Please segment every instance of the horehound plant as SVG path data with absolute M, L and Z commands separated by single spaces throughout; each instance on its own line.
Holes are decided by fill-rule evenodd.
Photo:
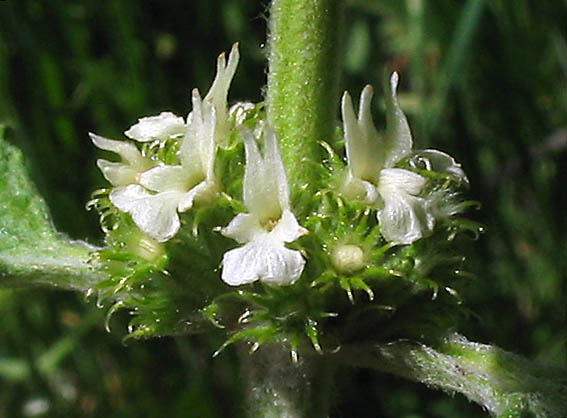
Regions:
M 20 152 L 2 141 L 0 151 L 0 221 L 3 240 L 0 244 L 1 286 L 43 284 L 84 291 L 109 308 L 107 322 L 119 308 L 132 312 L 127 339 L 209 332 L 224 333 L 225 341 L 214 356 L 233 343 L 237 346 L 249 389 L 248 410 L 251 417 L 328 417 L 334 365 L 347 364 L 393 373 L 452 393 L 460 392 L 498 417 L 562 417 L 567 409 L 567 379 L 566 372 L 532 363 L 494 347 L 473 343 L 453 331 L 459 318 L 467 313 L 457 293 L 460 280 L 467 277 L 458 241 L 477 236 L 483 228 L 462 215 L 476 202 L 464 199 L 469 181 L 460 165 L 450 156 L 436 149 L 414 150 L 410 128 L 397 99 L 398 73 L 387 74 L 384 85 L 386 125 L 378 131 L 372 117 L 372 86 L 363 87 L 356 112 L 350 94 L 345 92 L 339 105 L 337 90 L 341 1 L 275 0 L 271 6 L 268 86 L 264 103 L 238 102 L 228 106 L 228 91 L 239 62 L 238 44 L 218 58 L 215 79 L 204 98 L 195 88 L 187 118 L 167 112 L 139 119 L 119 141 L 91 134 L 93 145 L 116 156 L 115 163 L 101 158 L 97 163 L 110 187 L 96 191 L 87 206 L 98 211 L 106 242 L 101 249 L 65 240 L 52 229 L 43 200 L 37 196 L 22 168 Z

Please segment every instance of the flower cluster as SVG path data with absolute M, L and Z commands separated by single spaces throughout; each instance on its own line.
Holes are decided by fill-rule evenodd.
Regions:
M 202 100 L 197 88 L 192 91 L 192 110 L 185 120 L 169 112 L 163 112 L 156 116 L 142 118 L 125 132 L 126 137 L 142 143 L 153 141 L 164 143 L 170 139 L 178 139 L 180 144 L 178 155 L 180 164 L 172 165 L 156 162 L 143 156 L 134 144 L 111 140 L 91 134 L 92 141 L 99 148 L 119 154 L 124 161 L 120 163 L 112 163 L 105 160 L 99 160 L 98 165 L 106 178 L 115 187 L 110 194 L 110 200 L 118 209 L 131 215 L 133 220 L 140 229 L 159 242 L 164 242 L 172 238 L 178 231 L 180 227 L 178 212 L 184 212 L 192 208 L 195 203 L 201 201 L 210 202 L 218 191 L 214 167 L 215 156 L 218 146 L 226 144 L 228 135 L 227 96 L 229 87 L 236 70 L 239 58 L 238 45 L 234 44 L 227 63 L 224 54 L 219 55 L 217 66 L 217 75 L 207 95 Z
M 346 309 L 326 290 L 337 285 L 345 291 L 351 304 L 355 304 L 354 291 L 365 291 L 368 303 L 374 303 L 376 293 L 381 291 L 381 301 L 389 310 L 421 291 L 443 288 L 451 294 L 450 277 L 435 271 L 443 262 L 428 245 L 415 247 L 443 227 L 446 235 L 439 242 L 447 243 L 454 216 L 469 204 L 458 199 L 458 188 L 469 183 L 459 164 L 445 152 L 429 149 L 414 152 L 409 125 L 396 97 L 398 74 L 394 72 L 385 85 L 386 131 L 378 132 L 371 117 L 372 87 L 363 88 L 357 115 L 349 94 L 345 91 L 341 105 L 345 159 L 341 158 L 342 151 L 323 144 L 333 156 L 333 169 L 324 161 L 313 170 L 320 170 L 319 192 L 312 196 L 297 196 L 303 191 L 289 183 L 275 130 L 267 119 L 262 104 L 241 103 L 228 107 L 227 95 L 239 61 L 238 45 L 234 45 L 227 59 L 223 53 L 218 57 L 216 77 L 204 99 L 196 88 L 192 93 L 192 110 L 185 119 L 169 112 L 142 118 L 125 132 L 128 141 L 113 140 L 90 134 L 96 147 L 119 155 L 120 161 L 97 160 L 98 167 L 113 187 L 103 196 L 125 231 L 115 252 L 107 257 L 110 271 L 119 276 L 106 295 L 114 295 L 115 307 L 151 305 L 151 309 L 140 309 L 137 315 L 156 315 L 163 310 L 171 313 L 172 328 L 194 321 L 193 312 L 199 312 L 215 323 L 229 304 L 227 294 L 249 305 L 239 323 L 257 322 L 257 328 L 240 331 L 230 341 L 252 335 L 263 341 L 282 334 L 296 346 L 299 328 L 319 350 L 318 325 Z M 157 334 L 144 318 L 138 316 L 138 335 Z M 134 253 L 138 261 L 117 268 Z M 173 306 L 192 300 L 185 310 Z M 169 280 L 170 273 L 182 277 L 176 281 Z M 147 289 L 163 292 L 161 299 Z M 242 289 L 231 293 L 225 285 Z M 259 288 L 265 293 L 248 293 Z M 264 286 L 248 286 L 257 281 Z M 384 289 L 386 279 L 391 293 Z
M 226 145 L 230 130 L 238 127 L 231 126 L 228 120 L 227 101 L 228 88 L 235 73 L 239 58 L 238 49 L 235 44 L 226 63 L 224 54 L 219 55 L 216 77 L 207 95 L 202 100 L 197 88 L 192 93 L 192 110 L 185 120 L 169 112 L 142 118 L 124 133 L 128 138 L 141 143 L 155 141 L 163 143 L 170 139 L 177 139 L 179 164 L 170 165 L 144 157 L 135 145 L 129 142 L 110 140 L 91 133 L 91 138 L 96 147 L 119 154 L 123 162 L 98 161 L 98 166 L 114 188 L 110 194 L 110 200 L 119 210 L 129 214 L 140 229 L 159 242 L 164 242 L 175 236 L 181 226 L 178 212 L 188 211 L 197 203 L 210 204 L 220 191 L 214 164 L 218 147 Z M 465 182 L 466 177 L 460 166 L 449 155 L 437 150 L 412 151 L 412 138 L 406 118 L 399 106 L 396 94 L 398 75 L 394 72 L 386 86 L 386 132 L 378 134 L 371 115 L 372 86 L 366 86 L 361 93 L 358 118 L 355 114 L 350 95 L 345 91 L 341 104 L 348 169 L 339 192 L 346 198 L 360 201 L 376 209 L 383 239 L 394 244 L 409 244 L 432 233 L 436 217 L 441 216 L 437 199 L 427 199 L 422 195 L 428 179 L 413 171 L 395 166 L 407 157 L 426 160 L 430 170 L 448 173 Z M 242 285 L 258 280 L 281 285 L 294 283 L 301 275 L 305 262 L 299 251 L 287 249 L 284 244 L 295 240 L 309 231 L 300 226 L 290 207 L 288 182 L 274 131 L 268 127 L 264 136 L 264 158 L 259 152 L 257 140 L 251 132 L 243 128 L 241 132 L 246 154 L 246 166 L 243 182 L 243 202 L 248 212 L 239 214 L 222 230 L 222 234 L 245 245 L 224 254 L 222 279 L 230 285 Z
M 227 144 L 230 131 L 239 127 L 239 116 L 234 118 L 237 126 L 231 126 L 228 116 L 227 105 L 228 88 L 235 73 L 239 58 L 238 48 L 235 44 L 226 63 L 224 54 L 219 55 L 216 77 L 207 95 L 202 100 L 197 89 L 192 92 L 192 110 L 185 120 L 169 112 L 142 118 L 124 133 L 128 138 L 141 143 L 156 141 L 162 145 L 171 139 L 177 139 L 179 164 L 171 165 L 144 156 L 133 143 L 107 139 L 90 133 L 93 143 L 101 149 L 116 153 L 123 159 L 120 163 L 100 159 L 97 163 L 106 179 L 114 186 L 109 196 L 113 205 L 121 211 L 130 215 L 139 229 L 160 243 L 175 237 L 181 226 L 178 213 L 189 211 L 196 203 L 210 205 L 221 191 L 214 166 L 217 149 Z M 251 132 L 243 128 L 241 132 L 246 151 L 246 170 L 244 175 L 243 202 L 249 213 L 239 214 L 222 230 L 222 234 L 246 245 L 227 252 L 224 257 L 222 278 L 227 284 L 236 286 L 259 280 L 280 285 L 293 283 L 300 277 L 305 261 L 298 251 L 287 249 L 284 243 L 293 241 L 308 231 L 300 226 L 290 209 L 288 184 L 275 133 L 268 126 L 264 139 L 264 158 L 259 152 L 257 140 Z M 234 113 L 244 110 L 250 106 L 237 106 Z

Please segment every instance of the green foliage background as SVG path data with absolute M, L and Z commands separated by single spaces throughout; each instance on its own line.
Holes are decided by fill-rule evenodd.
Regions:
M 417 148 L 434 147 L 448 152 L 462 163 L 472 183 L 470 197 L 483 202 L 483 208 L 472 216 L 486 225 L 487 233 L 469 248 L 468 267 L 477 274 L 464 293 L 464 300 L 474 314 L 459 329 L 472 340 L 491 343 L 539 361 L 566 366 L 567 316 L 566 174 L 567 160 L 567 43 L 564 25 L 567 9 L 561 0 L 530 2 L 526 0 L 349 0 L 344 38 L 345 70 L 341 85 L 357 96 L 366 82 L 379 88 L 384 68 L 397 69 L 401 74 L 400 101 L 409 118 Z M 139 117 L 169 110 L 181 115 L 188 113 L 192 86 L 206 91 L 214 75 L 215 57 L 239 40 L 242 57 L 229 100 L 260 100 L 266 65 L 265 35 L 267 7 L 265 2 L 244 0 L 188 1 L 175 0 L 138 2 L 125 0 L 77 1 L 8 0 L 0 2 L 0 122 L 11 126 L 9 140 L 24 150 L 33 178 L 49 204 L 57 228 L 72 237 L 99 243 L 101 238 L 96 216 L 83 210 L 91 191 L 105 184 L 94 163 L 96 153 L 86 134 L 90 131 L 115 139 Z M 103 329 L 105 311 L 79 294 L 41 290 L 0 290 L 0 418 L 21 416 L 76 417 L 241 417 L 241 388 L 235 353 L 229 350 L 213 360 L 210 355 L 223 341 L 202 337 L 184 337 L 120 344 L 127 318 L 119 316 L 112 320 L 110 334 Z M 341 370 L 333 417 L 399 417 L 482 417 L 486 414 L 460 397 L 452 398 L 420 386 L 365 370 Z M 376 99 L 375 116 L 382 115 Z

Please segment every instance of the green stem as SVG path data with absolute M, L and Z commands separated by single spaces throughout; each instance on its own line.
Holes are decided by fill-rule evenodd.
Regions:
M 527 417 L 556 418 L 564 417 L 567 410 L 567 375 L 566 370 L 537 364 L 493 346 L 470 342 L 460 335 L 452 333 L 439 346 L 434 348 L 412 342 L 399 342 L 385 345 L 345 347 L 337 354 L 338 359 L 349 364 L 373 369 L 389 373 L 428 385 L 452 393 L 460 393 L 498 417 L 515 418 Z
M 322 356 L 302 356 L 296 364 L 292 362 L 288 348 L 281 344 L 273 344 L 262 347 L 254 353 L 250 353 L 248 347 L 243 345 L 238 348 L 247 388 L 247 415 L 251 418 L 319 418 L 328 417 L 329 403 L 331 392 L 332 377 L 333 369 Z
M 341 66 L 339 62 L 340 24 L 342 20 L 342 0 L 272 0 L 269 28 L 269 65 L 268 84 L 266 101 L 269 121 L 273 125 L 280 140 L 281 149 L 293 190 L 302 192 L 316 181 L 317 172 L 309 162 L 319 162 L 321 158 L 321 147 L 316 143 L 320 140 L 330 141 L 333 139 L 338 108 L 338 80 Z

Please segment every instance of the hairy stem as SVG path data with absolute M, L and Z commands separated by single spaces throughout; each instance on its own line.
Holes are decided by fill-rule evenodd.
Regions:
M 250 418 L 322 418 L 328 416 L 329 403 L 333 368 L 329 366 L 326 359 L 320 356 L 302 356 L 297 363 L 292 362 L 289 350 L 286 346 L 278 344 L 273 344 L 261 348 L 253 353 L 249 353 L 248 347 L 243 345 L 239 347 L 239 352 L 245 380 L 247 385 L 247 413 Z
M 310 162 L 319 162 L 321 158 L 321 149 L 317 142 L 320 140 L 331 141 L 334 133 L 338 103 L 338 80 L 341 66 L 339 62 L 340 25 L 342 18 L 342 0 L 272 0 L 269 28 L 269 65 L 268 84 L 266 101 L 269 121 L 273 125 L 280 140 L 281 148 L 293 191 L 304 191 L 316 182 L 316 172 Z
M 460 393 L 498 417 L 519 417 L 556 418 L 564 417 L 567 410 L 567 372 L 563 369 L 537 364 L 493 346 L 470 342 L 460 335 L 452 333 L 436 348 L 409 342 L 398 342 L 386 345 L 345 347 L 336 355 L 343 361 L 349 364 L 373 369 L 389 373 L 428 385 L 452 393 Z

